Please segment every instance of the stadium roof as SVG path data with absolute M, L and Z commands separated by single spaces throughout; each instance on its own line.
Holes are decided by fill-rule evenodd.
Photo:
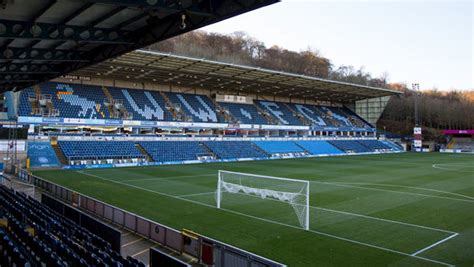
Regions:
M 68 73 L 74 70 L 100 62 L 186 32 L 280 1 L 278 0 L 110 0 L 0 0 L 0 92 L 15 89 L 21 89 Z
M 93 66 L 82 69 L 73 73 L 73 75 L 87 77 L 106 78 L 118 80 L 128 80 L 134 82 L 164 83 L 181 86 L 200 87 L 212 90 L 229 91 L 236 93 L 251 94 L 258 94 L 315 99 L 325 101 L 351 102 L 364 99 L 399 94 L 398 91 L 341 82 L 259 68 L 193 58 L 151 51 L 137 50 L 114 59 L 108 60 Z

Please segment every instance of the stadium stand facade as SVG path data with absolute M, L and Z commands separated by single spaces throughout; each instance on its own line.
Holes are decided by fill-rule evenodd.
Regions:
M 447 145 L 439 151 L 443 152 L 456 153 L 474 153 L 474 130 L 468 130 L 444 130 L 443 133 L 445 134 L 447 141 Z
M 294 157 L 339 155 L 359 153 L 376 153 L 401 152 L 400 148 L 390 144 L 386 141 L 372 139 L 342 140 L 289 139 L 285 140 L 240 140 L 236 138 L 224 140 L 213 138 L 201 138 L 201 141 L 190 141 L 186 136 L 179 141 L 161 140 L 135 141 L 128 140 L 116 141 L 109 141 L 99 140 L 91 141 L 71 140 L 58 142 L 59 147 L 67 160 L 67 164 L 79 166 L 88 166 L 105 167 L 109 165 L 120 166 L 143 165 L 150 165 L 170 163 L 188 163 L 218 161 L 272 159 Z M 51 165 L 42 165 L 36 154 L 29 152 L 33 167 L 46 167 Z M 30 142 L 32 146 L 45 145 L 45 142 Z M 146 140 L 146 138 L 139 138 L 136 140 Z M 55 167 L 58 161 L 55 157 Z M 66 140 L 69 136 L 63 136 Z
M 268 124 L 282 125 L 309 126 L 322 129 L 327 128 L 349 129 L 360 131 L 373 129 L 373 127 L 347 108 L 288 103 L 258 100 L 248 104 L 230 103 L 223 102 L 219 104 L 206 95 L 175 93 L 159 93 L 155 91 L 127 89 L 121 88 L 48 82 L 34 88 L 27 88 L 21 92 L 18 114 L 21 117 L 41 117 L 71 119 L 94 119 L 148 121 L 177 121 L 203 123 L 224 123 L 225 119 L 217 110 L 217 105 L 222 106 L 238 123 L 263 125 Z M 185 116 L 177 116 L 181 114 Z
M 75 84 L 63 82 L 48 82 L 24 90 L 19 94 L 18 120 L 27 122 L 36 121 L 40 124 L 54 125 L 62 130 L 37 127 L 30 135 L 30 139 L 38 139 L 33 147 L 43 146 L 48 153 L 40 156 L 33 150 L 28 152 L 31 167 L 67 165 L 64 167 L 95 167 L 145 165 L 176 163 L 284 158 L 291 157 L 339 155 L 359 153 L 380 153 L 401 151 L 400 147 L 387 140 L 378 140 L 375 136 L 373 126 L 344 105 L 322 105 L 253 99 L 243 101 L 225 101 L 211 94 L 195 94 L 180 92 L 167 92 L 156 90 L 143 90 L 121 87 Z M 77 128 L 78 123 L 89 125 L 89 129 Z M 49 147 L 47 141 L 58 144 Z M 106 127 L 116 129 L 109 133 Z M 67 131 L 70 126 L 77 131 Z

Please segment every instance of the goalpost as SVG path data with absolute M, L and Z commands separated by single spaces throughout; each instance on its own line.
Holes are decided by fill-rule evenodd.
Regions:
M 259 175 L 219 170 L 218 173 L 218 179 L 216 195 L 217 208 L 221 208 L 224 193 L 250 196 L 259 198 L 263 200 L 273 201 L 277 201 L 281 203 L 288 203 L 292 207 L 296 214 L 300 226 L 305 230 L 309 230 L 309 181 L 305 180 L 292 179 Z

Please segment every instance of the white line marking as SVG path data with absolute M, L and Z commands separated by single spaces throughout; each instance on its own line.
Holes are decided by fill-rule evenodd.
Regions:
M 127 236 L 133 233 L 131 232 L 125 232 L 127 233 L 123 233 L 122 236 L 123 237 Z
M 151 248 L 146 248 L 148 249 L 145 249 L 136 253 L 132 255 L 131 256 L 131 257 L 135 257 L 149 251 L 150 249 Z
M 139 238 L 135 240 L 134 240 L 122 245 L 121 247 L 123 248 L 125 247 L 141 241 L 145 238 Z
M 168 180 L 186 178 L 201 177 L 208 176 L 215 177 L 218 175 L 214 174 L 203 174 L 199 175 L 194 175 L 180 176 L 162 177 L 145 178 L 141 179 L 132 179 L 120 181 L 122 182 L 126 182 L 145 181 L 151 181 Z
M 427 226 L 413 224 L 399 221 L 397 221 L 386 219 L 359 214 L 341 211 L 337 210 L 329 209 L 319 207 L 309 206 L 316 209 L 324 210 L 332 212 L 350 215 L 354 216 L 359 217 L 376 220 L 392 223 L 409 226 L 440 232 L 453 234 L 454 232 L 447 230 L 440 229 Z
M 339 183 L 328 182 L 314 181 L 310 181 L 311 183 L 315 183 L 332 185 L 344 187 L 358 188 L 363 189 L 377 191 L 388 192 L 402 194 L 420 196 L 434 198 L 445 199 L 455 201 L 474 203 L 474 200 L 463 199 L 457 198 L 446 197 L 433 195 L 422 194 L 418 193 L 406 192 L 390 190 L 375 188 L 359 186 L 345 184 Z
M 374 248 L 401 255 L 413 257 L 422 260 L 426 261 L 440 264 L 446 266 L 452 266 L 454 265 L 443 262 L 422 257 L 399 251 L 362 242 L 326 233 L 313 230 L 307 230 L 310 232 L 325 236 L 332 238 L 341 240 L 352 243 Z M 206 206 L 210 208 L 218 209 L 214 206 L 203 203 L 191 200 L 184 198 L 177 197 L 169 194 L 159 192 L 133 185 L 113 180 L 108 179 L 97 175 L 86 173 L 78 170 L 78 173 L 98 178 L 99 179 L 126 186 L 156 194 L 185 201 L 199 205 Z M 288 227 L 304 231 L 302 228 L 294 226 L 257 217 L 222 208 L 218 210 L 220 210 L 246 217 Z
M 376 183 L 355 182 L 354 182 L 332 182 L 330 183 L 343 184 L 351 184 L 370 185 L 378 186 L 395 187 L 406 188 L 413 189 L 429 191 L 442 193 L 446 194 L 450 194 L 456 196 L 458 196 L 470 199 L 470 200 L 474 200 L 474 197 L 469 196 L 461 194 L 451 192 L 428 188 L 399 185 L 392 184 Z
M 446 170 L 447 171 L 451 171 L 467 173 L 474 173 L 474 171 L 464 170 L 453 169 L 437 166 L 440 165 L 444 165 L 451 164 L 452 166 L 452 163 L 440 163 L 436 164 L 433 164 L 432 167 L 436 169 Z M 460 166 L 463 167 L 465 166 Z
M 428 246 L 411 254 L 413 256 L 415 256 L 436 246 L 449 240 L 459 235 L 458 233 L 455 233 L 443 239 Z
M 205 195 L 216 194 L 216 192 L 203 192 L 201 193 L 197 193 L 191 194 L 181 195 L 175 196 L 178 197 L 182 198 L 185 197 L 189 197 L 198 196 Z
M 320 207 L 314 206 L 308 206 L 311 208 L 321 210 L 348 215 L 369 219 L 371 219 L 391 223 L 409 226 L 429 230 L 446 233 L 450 234 L 454 234 L 457 233 L 452 231 L 441 229 L 435 228 L 427 226 L 413 224 L 399 221 L 392 220 L 376 217 L 360 214 L 348 212 L 337 210 Z M 195 196 L 204 195 L 208 195 L 215 194 L 215 192 L 209 192 L 205 193 L 200 193 L 187 195 L 177 196 L 179 198 Z M 260 197 L 253 195 L 249 195 L 241 193 L 236 193 L 239 194 L 243 194 L 243 195 L 257 198 L 261 198 Z M 267 198 L 267 200 L 282 202 L 280 201 L 275 199 Z
M 417 187 L 412 187 L 415 189 L 423 189 L 423 190 L 439 192 L 449 194 L 457 195 L 471 199 L 471 200 L 447 197 L 432 195 L 416 193 L 390 190 L 375 188 L 371 188 L 359 186 L 354 186 L 347 182 L 328 182 L 309 180 L 311 184 L 312 183 L 326 184 L 339 186 L 346 187 L 350 187 L 370 190 L 388 192 L 411 195 L 444 199 L 452 200 L 457 201 L 462 201 L 474 203 L 474 198 L 472 197 L 454 193 L 450 192 L 446 192 L 433 189 L 429 189 Z M 153 181 L 168 180 L 185 178 L 202 177 L 208 176 L 212 177 L 216 174 L 204 174 L 200 175 L 189 175 L 185 176 L 163 177 L 156 177 L 152 178 L 136 179 L 123 180 L 120 182 L 126 182 L 149 181 Z M 394 185 L 385 185 L 388 186 L 396 186 Z M 380 184 L 381 186 L 386 184 Z M 376 183 L 372 185 L 377 185 Z M 369 185 L 369 183 L 366 184 Z

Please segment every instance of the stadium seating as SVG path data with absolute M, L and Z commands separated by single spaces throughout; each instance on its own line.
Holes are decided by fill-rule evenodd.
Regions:
M 67 160 L 134 159 L 144 160 L 149 157 L 155 162 L 176 162 L 208 159 L 266 158 L 285 154 L 302 155 L 333 155 L 345 153 L 362 153 L 382 151 L 401 151 L 400 147 L 391 142 L 371 139 L 361 140 L 316 140 L 274 141 L 270 140 L 266 141 L 156 141 L 147 141 L 143 139 L 137 142 L 131 141 L 59 141 L 58 144 Z M 52 150 L 45 154 L 57 160 Z M 45 145 L 51 147 L 48 142 Z
M 144 267 L 144 264 L 130 258 L 125 259 L 118 253 L 112 249 L 111 244 L 44 205 L 31 198 L 0 185 L 0 217 L 4 217 L 8 222 L 7 228 L 0 227 L 0 266 L 117 266 Z
M 134 120 L 141 120 L 145 121 L 148 120 L 169 121 L 173 120 L 171 113 L 165 108 L 165 103 L 163 99 L 159 94 L 144 90 L 121 89 L 115 88 L 108 88 L 108 90 L 112 96 L 114 100 L 118 100 L 122 102 L 127 112 L 131 113 Z
M 212 123 L 225 122 L 224 116 L 218 112 L 212 100 L 207 95 L 200 95 L 168 92 L 163 94 L 155 91 L 73 84 L 48 82 L 40 85 L 40 94 L 51 96 L 52 105 L 47 108 L 54 108 L 59 114 L 53 116 L 65 118 L 98 119 L 130 119 L 144 121 L 174 121 L 205 122 Z M 232 117 L 236 119 L 238 123 L 249 124 L 307 125 L 326 127 L 344 127 L 373 128 L 353 112 L 345 107 L 332 107 L 258 100 L 251 104 L 244 104 L 220 102 L 219 105 L 230 113 Z M 36 91 L 32 88 L 27 88 L 21 92 L 18 110 L 20 116 L 43 116 L 34 112 L 33 104 L 37 108 L 37 104 L 29 102 L 29 96 L 36 97 Z M 174 107 L 180 107 L 178 112 L 186 116 L 177 116 L 169 109 L 168 104 Z M 261 113 L 263 111 L 273 119 L 268 120 Z M 111 105 L 112 101 L 117 105 Z
M 77 118 L 100 119 L 108 118 L 110 117 L 108 109 L 104 104 L 105 95 L 101 91 L 100 87 L 89 85 L 80 85 L 48 82 L 41 85 L 41 90 L 42 94 L 51 95 L 54 108 L 59 111 L 59 116 L 66 118 Z
M 366 147 L 372 151 L 381 150 L 390 150 L 391 148 L 391 147 L 382 142 L 381 142 L 377 140 L 357 140 L 357 142 Z
M 278 124 L 285 125 L 302 125 L 301 121 L 299 121 L 297 117 L 293 116 L 292 111 L 287 107 L 285 103 L 258 100 L 256 102 L 262 109 L 266 111 L 275 118 L 278 123 Z
M 31 88 L 27 88 L 21 91 L 20 96 L 18 108 L 18 115 L 21 116 L 41 116 L 38 114 L 36 115 L 32 114 L 32 107 L 30 103 L 29 102 L 28 98 L 30 95 L 33 96 L 35 94 L 33 89 L 30 87 Z
M 290 104 L 290 106 L 304 118 L 309 121 L 311 125 L 320 126 L 328 126 L 328 122 L 326 122 L 323 118 L 323 113 L 315 106 L 300 104 Z
M 208 97 L 203 95 L 195 95 L 179 93 L 166 93 L 171 102 L 180 106 L 183 111 L 195 122 L 205 122 L 214 123 L 221 122 L 224 120 L 217 113 L 214 105 Z
M 403 151 L 403 147 L 398 144 L 399 143 L 391 142 L 386 140 L 382 140 L 379 142 L 381 142 L 388 146 L 394 151 Z
M 134 143 L 129 141 L 59 141 L 58 144 L 65 156 L 69 160 L 77 160 L 100 159 L 123 159 L 144 158 L 144 155 L 136 148 Z
M 270 154 L 276 154 L 295 153 L 300 153 L 305 152 L 304 149 L 292 141 L 254 141 L 254 143 L 267 153 Z
M 205 141 L 204 144 L 220 159 L 250 158 L 264 158 L 269 157 L 265 153 L 259 150 L 256 145 L 249 141 Z
M 260 114 L 255 106 L 251 104 L 246 104 L 228 103 L 223 102 L 218 104 L 230 112 L 231 115 L 237 119 L 239 123 L 248 124 L 268 124 L 267 120 Z
M 341 150 L 346 152 L 359 153 L 373 152 L 372 150 L 365 146 L 355 140 L 332 140 L 327 142 L 331 143 L 330 144 Z
M 474 140 L 470 137 L 453 137 L 451 141 L 450 141 L 448 145 L 448 149 L 451 149 L 460 150 L 464 152 L 473 152 L 474 150 Z
M 327 119 L 331 121 L 333 125 L 340 127 L 353 127 L 352 123 L 351 122 L 348 117 L 344 116 L 344 114 L 342 113 L 340 108 L 332 107 L 328 107 L 323 106 L 319 107 L 324 114 L 325 114 Z
M 342 154 L 343 152 L 332 145 L 326 141 L 312 140 L 303 140 L 294 142 L 303 148 L 307 151 L 314 155 L 320 155 L 322 154 L 327 155 L 331 155 Z
M 194 141 L 144 141 L 139 143 L 143 148 L 152 158 L 156 162 L 171 162 L 176 161 L 197 160 L 199 156 L 206 155 L 210 153 L 198 142 Z

